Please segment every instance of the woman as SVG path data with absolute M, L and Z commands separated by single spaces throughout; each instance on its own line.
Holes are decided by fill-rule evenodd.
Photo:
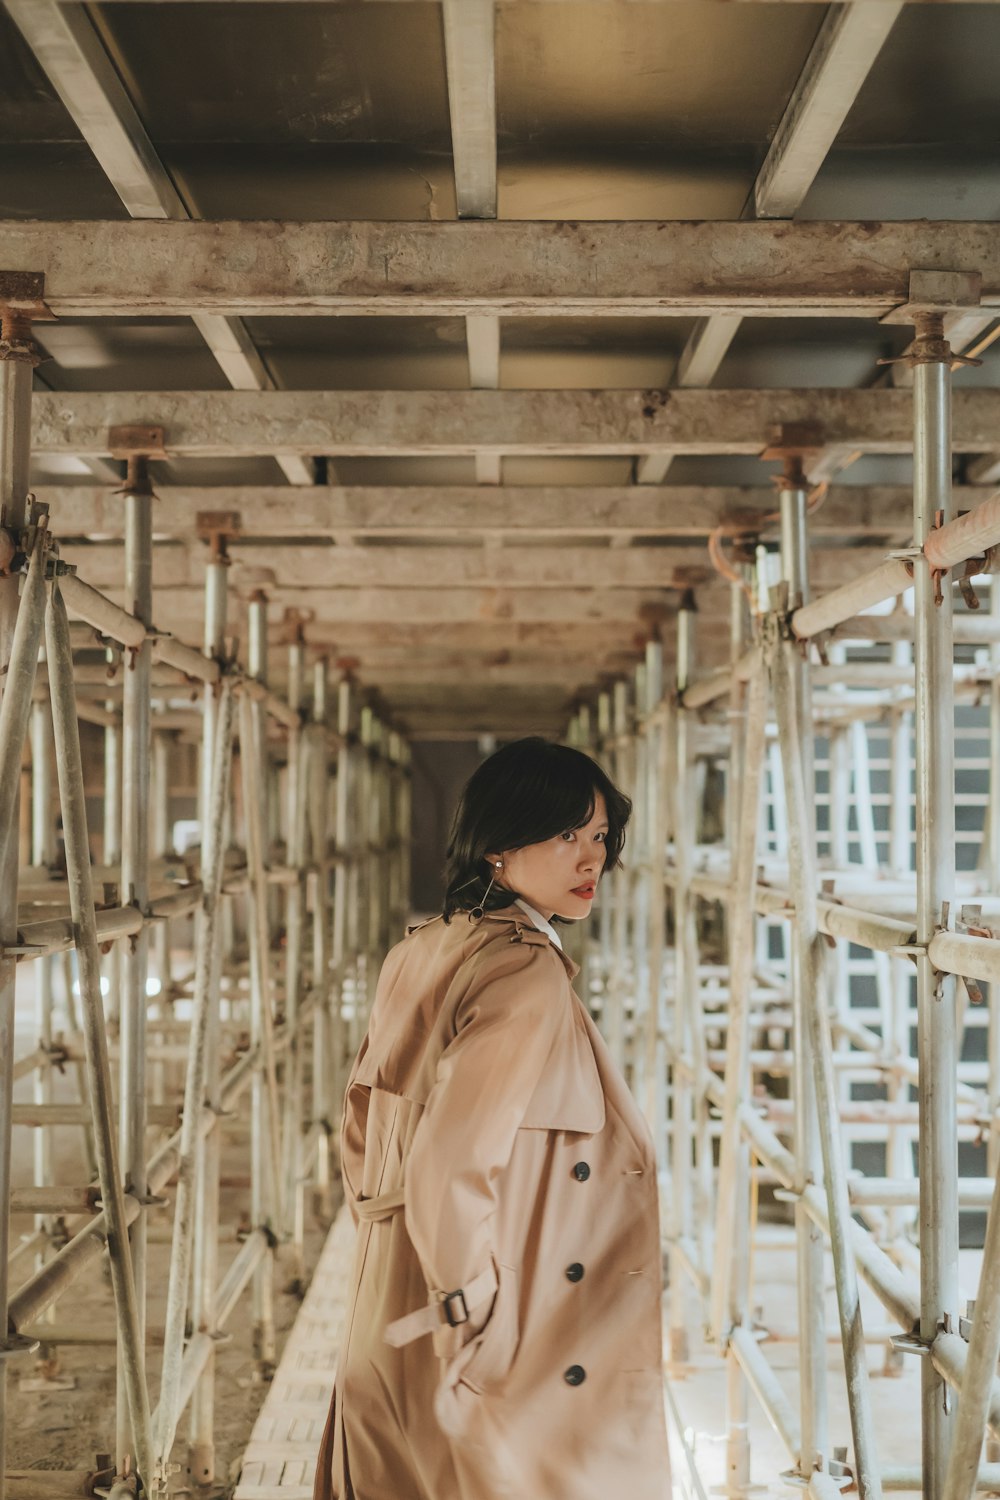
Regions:
M 451 832 L 444 913 L 415 927 L 391 950 L 381 971 L 368 1030 L 348 1082 L 340 1132 L 344 1187 L 359 1233 L 354 1283 L 313 1500 L 667 1500 L 670 1493 L 662 1379 L 660 1247 L 656 1166 L 648 1128 L 587 1011 L 570 986 L 579 968 L 564 952 L 553 922 L 587 918 L 603 871 L 617 867 L 631 805 L 589 756 L 530 737 L 505 746 L 477 768 L 464 790 Z

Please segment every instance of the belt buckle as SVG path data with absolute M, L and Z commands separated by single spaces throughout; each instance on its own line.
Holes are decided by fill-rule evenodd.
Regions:
M 457 1327 L 469 1320 L 469 1313 L 463 1289 L 459 1289 L 441 1297 L 441 1304 L 447 1324 L 451 1327 Z M 458 1299 L 461 1305 L 461 1317 L 453 1316 L 451 1304 L 454 1299 Z

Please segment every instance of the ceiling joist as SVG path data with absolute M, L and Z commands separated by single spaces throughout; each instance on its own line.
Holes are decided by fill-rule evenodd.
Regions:
M 750 193 L 751 218 L 791 218 L 802 203 L 839 132 L 902 7 L 901 0 L 883 0 L 877 4 L 860 1 L 830 7 L 817 34 Z M 714 382 L 742 322 L 738 315 L 721 312 L 700 320 L 690 335 L 677 366 L 676 385 L 682 388 L 706 388 Z M 638 483 L 662 483 L 673 459 L 672 453 L 643 456 L 636 467 Z

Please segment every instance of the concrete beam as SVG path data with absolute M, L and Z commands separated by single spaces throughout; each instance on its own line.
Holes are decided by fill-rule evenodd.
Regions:
M 317 538 L 383 537 L 434 534 L 475 538 L 500 528 L 503 533 L 576 536 L 633 536 L 704 537 L 722 521 L 775 513 L 774 489 L 682 486 L 650 487 L 638 495 L 633 486 L 551 487 L 500 487 L 491 496 L 491 514 L 485 514 L 479 489 L 471 486 L 315 487 L 292 498 L 284 486 L 184 488 L 160 488 L 155 509 L 155 536 L 188 540 L 199 528 L 199 519 L 212 513 L 223 531 L 227 515 L 240 535 L 251 537 Z M 811 532 L 825 536 L 882 536 L 908 540 L 912 532 L 912 491 L 900 486 L 842 487 L 831 489 L 810 523 Z M 35 487 L 36 500 L 49 506 L 51 523 L 56 535 L 120 537 L 124 534 L 124 508 L 120 495 L 101 486 Z M 956 509 L 969 509 L 983 498 L 961 486 L 954 491 Z
M 404 4 L 427 4 L 429 0 L 317 0 L 317 2 L 336 6 L 345 5 L 389 3 Z M 690 0 L 607 0 L 608 4 L 619 5 L 640 4 L 647 5 L 668 5 L 676 3 L 690 4 Z M 579 3 L 579 0 L 504 0 L 508 6 L 526 6 L 544 3 Z M 995 0 L 932 0 L 938 5 L 948 5 L 964 3 L 985 4 L 995 3 Z M 139 0 L 139 3 L 208 3 L 208 0 Z M 815 0 L 777 0 L 777 3 L 804 3 L 815 4 Z M 740 3 L 776 3 L 776 0 L 740 0 Z M 84 5 L 88 0 L 60 0 L 61 3 Z M 46 3 L 46 0 L 22 0 L 28 6 Z M 302 0 L 271 0 L 271 3 L 302 3 Z M 905 0 L 906 4 L 927 3 L 927 0 Z M 873 3 L 885 3 L 885 0 L 873 0 Z M 107 3 L 116 3 L 116 0 L 107 0 Z
M 980 271 L 985 305 L 1000 305 L 1000 238 L 993 223 L 915 221 L 878 223 L 614 222 L 575 223 L 506 221 L 419 223 L 365 222 L 4 222 L 0 227 L 0 268 L 45 273 L 47 302 L 58 316 L 317 314 L 509 315 L 667 315 L 708 317 L 717 311 L 762 316 L 853 316 L 878 318 L 907 301 L 911 268 Z
M 514 690 L 530 687 L 548 686 L 558 695 L 594 689 L 598 678 L 629 674 L 641 657 L 636 653 L 589 660 L 568 658 L 564 661 L 533 659 L 517 662 L 500 663 L 472 655 L 466 660 L 456 659 L 449 663 L 412 663 L 387 668 L 363 661 L 358 671 L 365 683 L 392 697 L 417 682 L 424 697 L 435 689 L 447 689 L 449 693 L 460 691 L 471 679 L 478 685 L 502 686 Z
M 481 450 L 528 455 L 625 455 L 669 449 L 679 453 L 760 455 L 772 424 L 806 422 L 822 424 L 827 445 L 883 454 L 908 453 L 912 448 L 912 398 L 896 390 L 800 390 L 660 391 L 212 392 L 36 393 L 33 403 L 33 450 L 39 453 L 107 456 L 109 425 L 152 422 L 165 427 L 167 452 L 178 457 L 329 454 L 339 456 L 473 455 Z M 1000 390 L 960 389 L 953 395 L 953 447 L 960 452 L 992 452 L 1000 425 Z
M 544 590 L 429 586 L 404 589 L 382 586 L 359 589 L 313 590 L 307 598 L 296 584 L 280 580 L 268 592 L 270 625 L 277 630 L 287 607 L 307 608 L 315 622 L 309 633 L 324 639 L 337 636 L 343 626 L 371 627 L 389 624 L 403 629 L 446 626 L 486 625 L 501 644 L 508 630 L 552 623 L 612 624 L 638 629 L 645 611 L 662 611 L 670 602 L 677 603 L 678 593 L 662 589 L 585 591 L 564 586 Z M 197 636 L 205 605 L 202 584 L 180 587 L 156 586 L 155 623 L 188 641 Z M 105 591 L 119 603 L 125 604 L 124 591 L 113 583 Z M 159 550 L 154 574 L 159 574 Z
M 638 546 L 627 548 L 524 545 L 497 550 L 462 546 L 309 546 L 271 542 L 265 547 L 231 545 L 232 586 L 239 590 L 242 565 L 257 571 L 263 561 L 280 583 L 300 589 L 301 593 L 393 589 L 406 593 L 432 588 L 497 590 L 566 587 L 569 580 L 580 591 L 679 589 L 717 580 L 704 547 Z M 194 587 L 203 581 L 206 551 L 200 544 L 166 543 L 158 547 L 154 561 L 154 586 L 160 589 Z M 100 589 L 118 588 L 124 566 L 121 546 L 95 543 L 61 545 L 62 559 L 76 566 L 83 580 Z M 840 582 L 851 569 L 862 570 L 884 557 L 884 548 L 857 547 L 816 549 L 809 559 L 816 582 L 835 573 Z
M 418 653 L 420 661 L 462 653 L 488 654 L 492 659 L 554 656 L 560 658 L 581 654 L 591 659 L 602 652 L 636 652 L 650 636 L 649 625 L 636 618 L 598 622 L 506 622 L 500 629 L 495 621 L 471 620 L 446 624 L 425 622 L 360 624 L 351 622 L 307 624 L 306 635 L 311 650 L 321 651 L 325 648 L 339 655 L 361 653 L 364 659 L 383 662 L 395 657 L 402 663 L 406 653 Z M 279 640 L 280 630 L 272 637 Z

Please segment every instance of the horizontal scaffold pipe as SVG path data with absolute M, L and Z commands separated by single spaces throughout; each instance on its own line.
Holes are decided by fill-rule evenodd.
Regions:
M 96 916 L 97 938 L 101 943 L 139 934 L 146 922 L 171 919 L 189 914 L 198 906 L 201 896 L 201 883 L 193 883 L 170 894 L 151 900 L 146 918 L 134 905 L 98 910 Z M 35 959 L 70 950 L 75 946 L 75 927 L 68 916 L 19 924 L 19 958 Z
M 904 641 L 911 642 L 913 638 L 913 616 L 901 610 L 897 610 L 890 614 L 877 614 L 854 616 L 834 627 L 831 633 L 834 638 L 845 641 L 857 640 L 884 642 Z M 952 633 L 957 644 L 989 644 L 1000 639 L 1000 621 L 987 616 L 955 615 Z
M 908 300 L 910 271 L 913 266 L 963 267 L 981 273 L 983 303 L 1000 302 L 1000 248 L 993 223 L 900 221 L 854 223 L 706 221 L 530 222 L 521 221 L 406 223 L 386 221 L 109 221 L 53 222 L 9 220 L 0 225 L 0 262 L 5 269 L 44 273 L 46 302 L 57 316 L 328 315 L 370 314 L 461 316 L 476 312 L 516 316 L 667 314 L 688 317 L 731 311 L 751 316 L 855 316 L 877 319 Z
M 928 954 L 935 968 L 942 972 L 989 983 L 1000 983 L 1000 939 L 956 933 L 945 930 L 935 934 L 928 947 Z
M 219 663 L 172 637 L 148 632 L 142 622 L 71 573 L 61 579 L 61 590 L 69 611 L 104 634 L 126 646 L 137 647 L 150 636 L 152 643 L 152 654 L 155 659 L 193 679 L 209 684 L 217 683 L 223 674 Z M 287 727 L 297 727 L 301 721 L 299 712 L 289 706 L 287 702 L 261 684 L 236 672 L 238 685 L 254 699 L 260 702 L 268 714 Z
M 814 667 L 813 676 L 818 685 L 826 682 L 871 689 L 914 685 L 913 668 L 876 663 L 853 662 L 836 666 Z M 838 639 L 888 642 L 900 640 L 911 641 L 913 636 L 913 616 L 903 613 L 887 615 L 853 615 L 830 628 L 830 634 Z M 735 681 L 746 681 L 749 675 L 752 652 L 747 652 L 734 665 L 717 669 L 696 680 L 681 696 L 682 707 L 695 710 L 708 706 L 729 694 Z M 816 718 L 855 717 L 864 718 L 885 707 L 911 709 L 912 700 L 894 698 L 883 704 L 867 700 L 823 700 L 813 708 Z M 957 616 L 953 633 L 956 644 L 986 645 L 1000 641 L 1000 622 L 989 617 Z M 973 667 L 955 669 L 955 682 L 965 689 L 990 679 Z M 840 614 L 839 587 L 815 602 L 817 606 L 831 600 L 830 614 Z M 822 625 L 813 635 L 828 629 Z M 913 581 L 907 577 L 905 588 Z M 806 616 L 807 625 L 814 616 Z
M 759 653 L 759 648 L 754 647 L 747 651 L 731 666 L 714 672 L 695 682 L 681 694 L 681 707 L 694 710 L 705 706 L 730 692 L 735 682 L 748 680 L 755 660 Z
M 881 1469 L 880 1478 L 883 1490 L 891 1492 L 908 1491 L 918 1494 L 922 1492 L 924 1481 L 923 1469 L 919 1466 L 894 1466 Z M 976 1488 L 980 1491 L 992 1493 L 1000 1492 L 1000 1463 L 980 1463 L 976 1481 Z
M 890 559 L 838 588 L 799 608 L 792 614 L 792 628 L 799 638 L 806 639 L 831 629 L 846 619 L 902 593 L 912 586 L 912 564 L 898 559 Z
M 852 1205 L 859 1206 L 871 1205 L 901 1207 L 917 1206 L 919 1202 L 919 1182 L 917 1178 L 905 1180 L 859 1176 L 849 1179 L 848 1188 Z M 989 1178 L 963 1178 L 959 1182 L 959 1206 L 968 1209 L 988 1209 L 992 1200 L 994 1181 Z
M 832 628 L 851 616 L 884 602 L 904 592 L 912 583 L 912 563 L 900 558 L 890 558 L 877 568 L 799 608 L 792 614 L 792 627 L 798 637 L 806 639 Z M 964 515 L 931 532 L 923 547 L 923 553 L 934 570 L 946 570 L 984 554 L 1000 542 L 1000 496 L 994 495 Z
M 69 613 L 91 625 L 104 635 L 127 647 L 135 649 L 141 646 L 150 635 L 142 622 L 74 574 L 67 574 L 60 579 L 60 587 Z M 219 664 L 201 653 L 167 636 L 153 634 L 152 653 L 155 659 L 182 672 L 187 676 L 206 683 L 216 683 L 221 676 Z
M 913 944 L 914 928 L 912 923 L 821 897 L 817 901 L 817 912 L 820 930 L 830 936 L 847 940 L 875 951 L 889 952 Z M 786 889 L 758 883 L 754 893 L 754 906 L 758 914 L 779 916 L 791 921 L 796 916 L 790 894 Z M 691 882 L 692 889 L 705 899 L 729 902 L 731 891 L 728 875 L 719 871 L 712 873 L 699 873 L 694 875 Z M 672 884 L 676 878 L 676 872 L 668 865 L 666 880 Z

